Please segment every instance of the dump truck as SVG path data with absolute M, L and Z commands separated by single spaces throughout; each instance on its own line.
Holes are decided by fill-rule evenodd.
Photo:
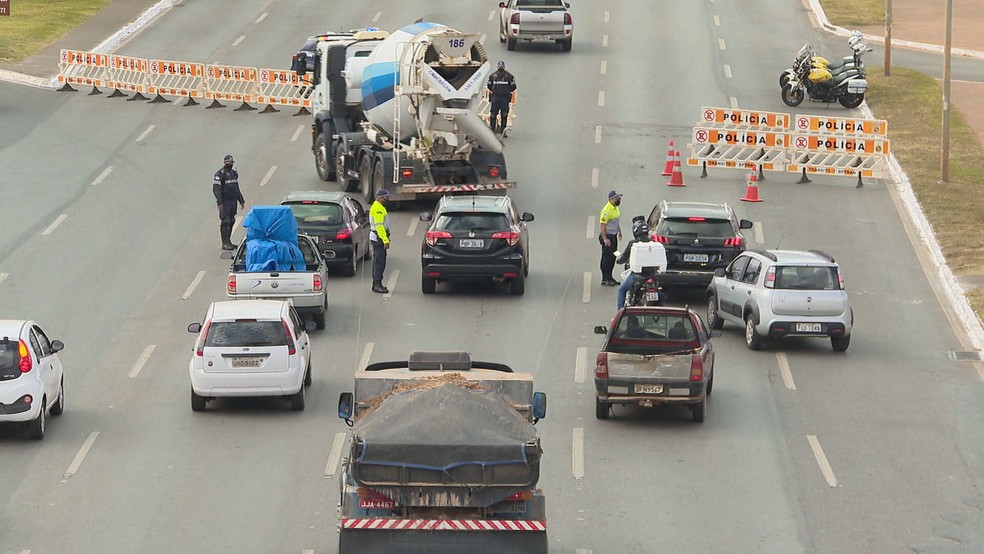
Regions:
M 352 428 L 348 453 L 341 467 L 340 491 L 339 553 L 399 552 L 544 553 L 548 551 L 544 493 L 537 487 L 542 449 L 534 424 L 546 415 L 546 394 L 533 391 L 532 374 L 514 372 L 506 364 L 474 361 L 467 352 L 416 352 L 405 361 L 374 363 L 355 373 L 355 389 L 340 395 L 338 413 Z
M 322 181 L 338 181 L 346 192 L 362 192 L 369 203 L 377 191 L 385 187 L 394 202 L 414 199 L 419 196 L 488 191 L 504 191 L 517 185 L 508 180 L 502 142 L 482 118 L 483 98 L 491 65 L 477 34 L 458 31 L 440 24 L 419 21 L 391 33 L 373 28 L 324 38 L 315 45 L 313 65 L 308 63 L 309 52 L 297 52 L 296 72 L 310 83 L 313 112 L 312 146 L 317 172 Z M 314 69 L 307 76 L 309 64 Z

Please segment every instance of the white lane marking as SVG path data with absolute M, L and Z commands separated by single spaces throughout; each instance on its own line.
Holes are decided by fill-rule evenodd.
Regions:
M 583 277 L 583 282 L 582 303 L 586 303 L 590 302 L 591 296 L 591 289 L 592 281 L 591 272 L 584 272 Z
M 574 478 L 577 480 L 583 479 L 585 474 L 584 463 L 584 428 L 573 428 L 573 450 L 572 469 Z
M 578 347 L 576 352 L 575 375 L 575 383 L 583 383 L 585 379 L 586 369 L 587 347 Z
M 31 552 L 31 550 L 24 550 L 19 554 L 30 554 Z
M 8 273 L 4 272 L 0 272 L 0 283 L 2 283 L 9 275 Z
M 136 142 L 140 142 L 145 138 L 155 129 L 156 125 L 151 124 L 140 136 L 139 134 L 138 138 L 134 141 Z
M 588 216 L 587 228 L 586 233 L 586 238 L 589 239 L 593 238 L 594 234 L 593 233 L 596 228 L 595 223 L 595 216 Z
M 236 39 L 233 43 L 232 45 L 234 46 L 238 46 L 246 37 L 245 35 L 242 35 Z
M 605 90 L 600 90 L 598 96 L 598 106 L 603 107 L 605 104 Z
M 419 222 L 420 220 L 417 218 L 413 218 L 410 222 L 406 235 L 406 236 L 410 237 L 414 236 Z
M 729 64 L 724 64 L 723 68 L 724 70 L 724 74 L 728 79 L 732 78 L 732 73 L 731 68 Z
M 264 12 L 264 13 L 260 15 L 256 21 L 253 23 L 257 24 L 261 22 L 268 16 L 268 12 Z
M 594 141 L 597 145 L 601 143 L 602 135 L 602 127 L 601 125 L 597 125 L 595 131 L 595 137 Z
M 602 60 L 601 62 L 600 69 L 600 73 L 604 76 L 607 72 L 607 60 Z
M 591 184 L 592 188 L 597 188 L 599 183 L 600 171 L 601 170 L 597 167 L 592 168 Z
M 720 50 L 726 50 L 725 42 L 724 39 L 720 38 L 718 40 L 718 45 Z
M 797 390 L 791 372 L 786 354 L 783 352 L 778 352 L 776 356 L 783 382 L 786 388 L 790 390 Z
M 714 15 L 713 18 L 714 25 L 719 27 L 720 25 L 720 20 L 718 15 Z
M 765 244 L 765 241 L 762 222 L 754 222 L 753 228 L 753 232 L 755 240 L 758 244 Z
M 381 11 L 376 13 L 372 20 L 372 22 L 378 22 L 381 17 L 382 13 Z
M 812 435 L 807 435 L 808 440 L 825 479 L 829 487 L 837 487 L 838 483 L 831 467 L 822 449 L 816 436 Z
M 336 473 L 338 464 L 340 459 L 346 436 L 345 432 L 338 432 L 334 437 L 328 458 L 328 461 L 325 467 L 324 474 L 324 478 L 332 478 Z
M 730 96 L 730 101 L 732 109 L 739 109 L 738 100 L 735 96 Z
M 114 170 L 114 166 L 110 165 L 105 169 L 103 171 L 91 184 L 93 187 L 99 184 Z
M 297 127 L 290 140 L 292 142 L 296 141 L 304 130 L 306 126 L 302 124 Z
M 129 378 L 136 378 L 145 364 L 156 348 L 156 345 L 148 345 L 133 365 L 128 375 Z
M 62 214 L 57 217 L 55 221 L 46 228 L 41 234 L 43 236 L 49 235 L 67 218 L 67 214 Z
M 199 284 L 205 276 L 206 271 L 201 269 L 181 297 L 183 300 L 187 300 L 193 293 L 195 289 Z
M 315 552 L 315 550 L 311 549 L 307 549 L 302 551 L 302 554 L 314 554 Z
M 78 470 L 80 466 L 99 434 L 98 430 L 90 433 L 78 452 L 73 461 L 65 473 L 62 482 L 67 482 L 67 479 L 73 476 Z
M 480 38 L 479 42 L 483 44 L 485 43 L 487 36 L 484 32 L 480 37 Z
M 602 45 L 603 47 L 607 47 L 608 45 L 608 35 L 606 34 L 604 34 L 602 38 Z
M 586 549 L 576 549 L 575 554 L 592 554 L 592 550 Z
M 270 168 L 263 179 L 261 181 L 259 185 L 261 187 L 265 186 L 269 181 L 279 166 L 274 165 L 270 167 Z
M 368 342 L 364 347 L 363 353 L 360 359 L 359 364 L 356 369 L 357 371 L 365 369 L 369 363 L 372 353 L 374 346 L 374 342 Z
M 489 15 L 488 17 L 488 21 L 492 21 L 494 18 L 496 12 L 495 10 L 491 10 Z
M 399 276 L 400 270 L 395 270 L 391 275 L 387 283 L 386 284 L 386 288 L 390 291 L 383 295 L 383 300 L 390 300 L 395 289 L 397 282 Z
M 604 17 L 603 21 L 607 23 L 610 22 L 610 12 L 609 10 L 605 10 L 604 13 Z

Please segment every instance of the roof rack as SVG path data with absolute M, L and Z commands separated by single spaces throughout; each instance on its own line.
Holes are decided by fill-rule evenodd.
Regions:
M 836 263 L 835 262 L 834 258 L 828 254 L 820 250 L 816 249 L 811 249 L 807 251 L 825 259 L 832 263 Z

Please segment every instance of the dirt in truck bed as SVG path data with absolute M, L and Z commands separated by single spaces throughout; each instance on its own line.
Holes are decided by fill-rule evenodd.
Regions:
M 401 393 L 413 390 L 426 390 L 447 384 L 451 384 L 468 390 L 485 391 L 490 390 L 480 382 L 467 379 L 461 373 L 455 372 L 438 376 L 426 376 L 421 379 L 399 384 L 389 391 L 366 400 L 366 409 L 359 414 L 360 418 L 370 414 L 382 404 L 392 394 Z

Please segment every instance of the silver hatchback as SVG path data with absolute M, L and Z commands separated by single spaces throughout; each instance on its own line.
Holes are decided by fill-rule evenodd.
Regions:
M 712 329 L 721 329 L 726 321 L 744 326 L 746 343 L 749 349 L 757 350 L 762 347 L 766 338 L 781 338 L 791 336 L 828 337 L 834 350 L 841 352 L 848 349 L 853 326 L 853 312 L 844 284 L 844 279 L 839 266 L 831 256 L 818 250 L 801 251 L 779 250 L 748 250 L 734 259 L 726 269 L 718 269 L 707 290 L 707 320 Z

